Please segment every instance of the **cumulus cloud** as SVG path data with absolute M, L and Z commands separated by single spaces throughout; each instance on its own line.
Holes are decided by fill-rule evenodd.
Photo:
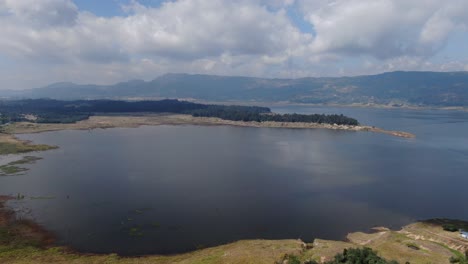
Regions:
M 69 81 L 106 83 L 136 78 L 150 79 L 166 72 L 180 72 L 269 77 L 296 77 L 346 74 L 350 75 L 367 73 L 378 70 L 421 69 L 464 69 L 467 61 L 431 63 L 431 58 L 443 49 L 454 31 L 466 31 L 468 24 L 468 0 L 439 1 L 435 0 L 207 0 L 187 0 L 167 1 L 156 7 L 145 6 L 134 0 L 124 7 L 125 16 L 104 17 L 79 9 L 72 0 L 0 0 L 0 78 L 15 87 L 28 88 L 33 83 L 44 84 L 55 81 Z M 300 22 L 313 29 L 312 34 L 300 29 Z M 3 66 L 13 64 L 18 67 L 2 67 L 2 58 L 6 58 Z M 28 71 L 26 79 L 19 71 Z
M 394 58 L 400 56 L 429 56 L 434 54 L 443 46 L 449 35 L 455 28 L 467 25 L 466 13 L 468 9 L 468 2 L 464 0 L 441 1 L 435 0 L 340 0 L 333 1 L 324 0 L 301 0 L 300 5 L 305 17 L 314 27 L 317 37 L 311 45 L 312 51 L 319 52 L 331 51 L 349 54 L 368 54 L 381 59 Z
M 2 17 L 0 21 L 4 26 L 0 31 L 4 37 L 0 42 L 1 51 L 20 56 L 41 56 L 54 60 L 58 58 L 92 60 L 105 62 L 125 59 L 126 55 L 169 57 L 175 59 L 195 59 L 220 55 L 226 52 L 235 55 L 277 54 L 293 48 L 308 40 L 308 37 L 292 25 L 283 11 L 272 12 L 263 6 L 246 1 L 225 1 L 183 0 L 165 3 L 159 8 L 149 8 L 136 3 L 126 7 L 131 13 L 126 17 L 102 18 L 86 12 L 70 16 L 66 13 L 77 8 L 67 0 L 45 0 L 47 4 L 41 5 L 42 1 L 33 1 L 37 4 L 28 5 L 27 2 L 8 0 L 3 3 L 12 15 Z M 54 25 L 57 27 L 32 27 L 40 18 L 42 24 Z M 20 20 L 32 22 L 30 24 L 17 22 Z M 58 27 L 68 23 L 69 27 Z
M 301 44 L 306 38 L 297 28 L 293 27 L 284 12 L 270 12 L 265 7 L 255 4 L 250 1 L 227 1 L 215 0 L 211 1 L 197 0 L 180 0 L 182 1 L 164 3 L 159 9 L 138 7 L 134 8 L 134 14 L 119 21 L 121 28 L 126 36 L 125 46 L 128 50 L 176 57 L 179 56 L 192 58 L 217 55 L 227 51 L 233 54 L 273 54 Z

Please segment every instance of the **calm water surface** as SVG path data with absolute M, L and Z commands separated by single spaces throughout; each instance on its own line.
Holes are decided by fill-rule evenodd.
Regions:
M 60 149 L 36 154 L 44 159 L 30 166 L 31 170 L 20 176 L 0 178 L 0 194 L 25 194 L 27 199 L 11 202 L 14 207 L 33 209 L 28 215 L 58 235 L 59 242 L 88 252 L 117 252 L 121 254 L 173 253 L 187 251 L 200 246 L 213 246 L 241 239 L 263 238 L 268 239 L 297 238 L 310 241 L 317 237 L 327 239 L 342 239 L 349 231 L 365 231 L 374 226 L 386 226 L 397 228 L 418 219 L 442 217 L 468 220 L 468 113 L 444 111 L 422 111 L 374 109 L 285 107 L 272 109 L 277 112 L 320 113 L 342 113 L 356 118 L 363 123 L 390 129 L 408 131 L 417 135 L 416 139 L 406 139 L 371 133 L 321 130 L 189 126 L 164 126 L 83 131 L 61 131 L 19 136 L 37 143 L 59 145 Z M 54 199 L 29 199 L 40 196 Z

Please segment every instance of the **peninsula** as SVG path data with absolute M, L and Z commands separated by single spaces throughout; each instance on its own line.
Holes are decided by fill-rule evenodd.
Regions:
M 221 125 L 248 127 L 311 129 L 324 129 L 348 131 L 362 131 L 387 134 L 393 136 L 407 138 L 413 138 L 414 134 L 398 131 L 390 131 L 371 126 L 361 125 L 356 119 L 341 115 L 314 114 L 310 115 L 300 114 L 274 114 L 268 107 L 248 106 L 235 106 L 204 104 L 174 100 L 148 101 L 129 102 L 125 101 L 98 100 L 61 101 L 45 99 L 32 100 L 0 101 L 0 155 L 15 154 L 47 150 L 57 148 L 56 146 L 38 145 L 31 142 L 19 140 L 14 134 L 35 133 L 63 130 L 86 130 L 122 127 L 138 127 L 144 125 L 202 125 L 206 126 Z M 18 165 L 35 162 L 36 158 L 25 157 L 21 159 L 0 163 L 0 176 L 15 175 L 27 170 Z
M 268 107 L 248 106 L 235 106 L 202 104 L 177 100 L 143 101 L 132 102 L 124 101 L 98 100 L 62 101 L 42 99 L 32 100 L 0 101 L 0 120 L 2 124 L 1 132 L 10 134 L 25 133 L 32 133 L 68 129 L 86 129 L 120 127 L 135 127 L 143 125 L 182 125 L 186 124 L 199 125 L 225 125 L 251 127 L 291 128 L 319 128 L 336 130 L 363 131 L 383 133 L 399 137 L 411 138 L 415 135 L 406 132 L 390 131 L 372 126 L 361 125 L 356 119 L 342 115 L 332 114 L 280 114 L 272 113 Z

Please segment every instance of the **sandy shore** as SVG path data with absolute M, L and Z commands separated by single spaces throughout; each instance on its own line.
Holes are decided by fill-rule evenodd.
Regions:
M 225 120 L 218 118 L 198 117 L 194 117 L 190 115 L 170 114 L 141 114 L 135 115 L 92 116 L 88 119 L 71 124 L 42 124 L 23 122 L 14 123 L 4 127 L 5 132 L 12 134 L 35 133 L 48 131 L 85 129 L 124 127 L 136 127 L 144 125 L 224 125 L 248 127 L 286 128 L 309 129 L 325 129 L 351 131 L 358 131 L 382 133 L 398 137 L 409 138 L 415 138 L 414 134 L 400 131 L 391 131 L 369 126 L 353 126 L 295 122 L 297 123 L 287 122 L 249 122 Z

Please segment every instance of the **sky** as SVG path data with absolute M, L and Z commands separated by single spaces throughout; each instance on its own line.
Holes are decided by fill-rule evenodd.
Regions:
M 468 71 L 468 0 L 214 0 L 0 0 L 0 89 L 23 89 L 39 87 L 57 82 L 108 84 L 135 79 L 151 80 L 166 73 L 185 73 L 248 76 L 271 78 L 290 78 L 328 76 L 354 76 L 401 70 L 434 71 Z

